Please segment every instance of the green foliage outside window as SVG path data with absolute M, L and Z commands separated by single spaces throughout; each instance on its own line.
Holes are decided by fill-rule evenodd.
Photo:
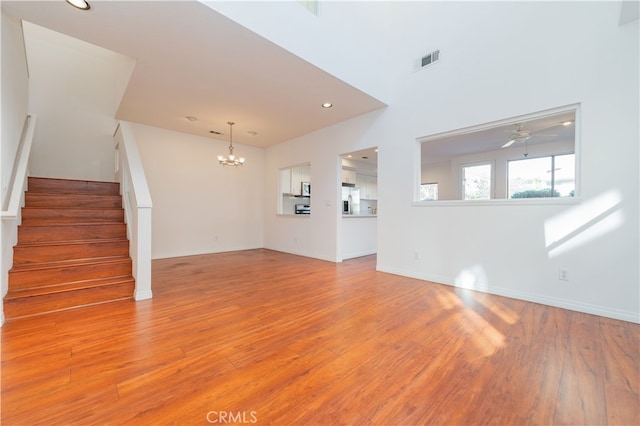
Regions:
M 560 195 L 559 191 L 554 190 L 552 196 L 551 189 L 547 188 L 546 189 L 534 190 L 528 190 L 515 193 L 510 198 L 534 198 L 555 197 L 559 197 Z

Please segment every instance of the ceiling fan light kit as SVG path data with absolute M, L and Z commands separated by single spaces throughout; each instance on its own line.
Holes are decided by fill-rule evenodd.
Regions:
M 83 0 L 66 0 L 68 4 L 69 4 L 78 9 L 83 10 L 87 10 L 92 9 L 90 5 L 87 1 Z
M 507 148 L 514 144 L 525 142 L 534 137 L 555 137 L 558 135 L 552 134 L 543 134 L 537 133 L 555 126 L 548 127 L 543 129 L 539 129 L 536 131 L 529 131 L 523 129 L 523 124 L 518 124 L 516 130 L 512 131 L 513 134 L 510 138 L 501 148 Z M 572 124 L 572 122 L 563 122 L 562 125 L 566 126 Z

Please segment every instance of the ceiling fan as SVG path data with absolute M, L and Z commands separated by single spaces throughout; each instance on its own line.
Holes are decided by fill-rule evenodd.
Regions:
M 522 124 L 517 124 L 516 130 L 506 132 L 512 133 L 509 139 L 501 148 L 506 148 L 516 143 L 521 143 L 526 141 L 534 137 L 554 137 L 558 135 L 552 134 L 540 134 L 536 132 L 532 132 L 524 129 Z M 540 130 L 545 130 L 544 128 Z

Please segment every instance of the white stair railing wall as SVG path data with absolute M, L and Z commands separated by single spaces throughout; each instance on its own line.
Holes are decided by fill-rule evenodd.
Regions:
M 22 135 L 15 156 L 8 186 L 7 198 L 3 203 L 1 215 L 2 221 L 1 241 L 2 247 L 1 254 L 1 291 L 3 299 L 8 290 L 8 272 L 13 264 L 13 248 L 17 243 L 17 230 L 21 220 L 21 208 L 24 204 L 24 196 L 27 186 L 29 171 L 29 161 L 37 119 L 35 113 L 26 116 Z M 0 306 L 0 324 L 4 324 L 4 305 L 3 302 Z
M 114 135 L 116 154 L 116 164 L 115 169 L 116 179 L 120 184 L 120 191 L 123 198 L 123 206 L 125 210 L 125 219 L 127 223 L 127 231 L 130 244 L 130 253 L 132 260 L 133 274 L 136 283 L 134 297 L 136 301 L 152 298 L 151 277 L 151 238 L 152 202 L 144 171 L 137 147 L 135 138 L 129 122 L 121 121 L 118 126 Z

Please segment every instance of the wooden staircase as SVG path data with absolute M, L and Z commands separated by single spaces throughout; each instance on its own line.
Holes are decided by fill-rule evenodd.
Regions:
M 9 288 L 4 300 L 4 313 L 7 320 L 126 299 L 132 299 L 135 286 L 122 206 L 118 183 L 68 180 L 29 177 L 28 190 L 25 195 L 25 206 L 22 210 L 22 223 L 18 228 L 18 242 L 14 249 L 13 267 L 9 272 Z

